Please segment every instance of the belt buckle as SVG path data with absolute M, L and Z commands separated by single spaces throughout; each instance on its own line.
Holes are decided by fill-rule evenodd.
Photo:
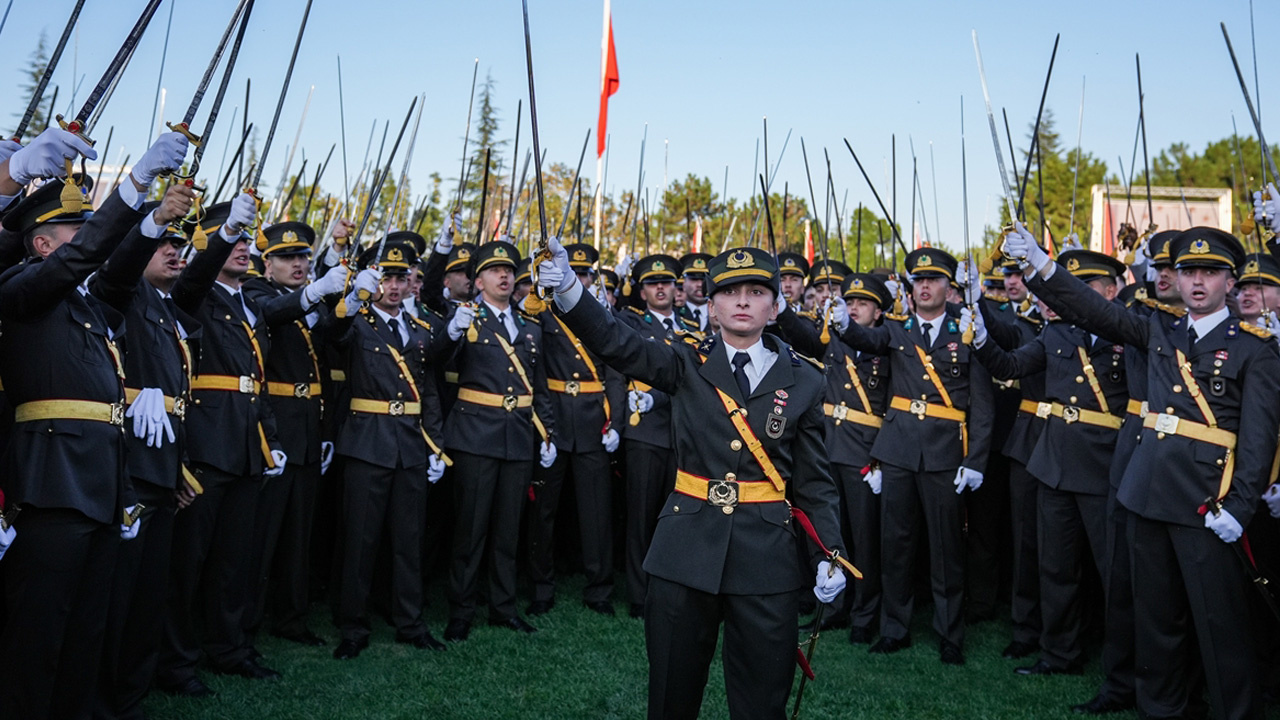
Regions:
M 1149 413 L 1149 401 L 1145 400 L 1141 402 L 1140 411 L 1140 417 L 1145 418 Z
M 739 501 L 739 486 L 734 473 L 727 473 L 723 479 L 713 479 L 708 481 L 707 500 L 710 505 L 718 507 L 735 507 Z
M 186 402 L 185 398 L 181 397 L 175 397 L 173 404 L 173 414 L 180 419 L 185 419 Z
M 254 394 L 254 381 L 252 377 L 246 376 L 239 376 L 238 381 L 238 392 L 245 394 Z
M 1072 424 L 1076 422 L 1080 419 L 1080 408 L 1073 406 L 1064 406 L 1062 414 L 1062 418 L 1066 424 Z
M 110 408 L 109 423 L 114 426 L 123 426 L 124 422 L 126 409 L 124 403 L 111 403 Z
M 837 423 L 846 420 L 847 418 L 849 408 L 843 402 L 840 405 L 834 406 L 832 416 Z
M 311 392 L 309 383 L 295 383 L 293 394 L 295 398 L 304 399 L 309 399 L 311 396 Z
M 1040 419 L 1047 419 L 1052 413 L 1052 407 L 1051 403 L 1045 402 L 1038 402 L 1035 413 L 1036 417 Z
M 392 416 L 403 416 L 405 413 L 405 402 L 398 400 L 388 401 L 388 414 Z
M 507 395 L 502 398 L 502 408 L 509 413 L 513 412 L 517 407 L 517 398 L 512 395 Z
M 1172 415 L 1163 413 L 1158 413 L 1154 429 L 1158 432 L 1168 434 L 1176 434 L 1179 423 L 1179 419 L 1176 415 Z
M 923 420 L 925 417 L 927 410 L 927 404 L 924 400 L 912 399 L 909 406 L 909 412 L 917 416 L 918 419 Z
M 580 384 L 577 380 L 573 380 L 565 382 L 565 392 L 569 395 L 575 397 L 579 395 L 581 389 Z

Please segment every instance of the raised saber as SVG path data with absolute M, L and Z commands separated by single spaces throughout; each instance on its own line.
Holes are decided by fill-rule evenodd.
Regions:
M 1264 159 L 1273 179 L 1280 178 L 1280 174 L 1272 157 L 1261 126 L 1260 120 L 1247 87 L 1247 83 L 1243 75 L 1235 53 L 1224 21 L 1220 26 L 1248 109 L 1258 137 Z
M 1076 206 L 1076 200 L 1078 185 L 1078 175 L 1080 162 L 1084 104 L 1085 94 L 1085 79 L 1082 77 L 1082 88 L 1078 122 L 1077 146 L 1076 150 L 1075 167 L 1073 174 L 1073 181 L 1071 211 L 1069 225 L 1067 230 L 1068 234 L 1074 232 L 1074 217 Z
M 214 99 L 204 131 L 203 138 L 209 138 L 218 117 L 227 89 L 229 85 L 254 4 L 254 0 L 248 0 L 229 56 L 222 80 Z M 188 184 L 192 184 L 199 168 L 201 160 L 206 149 L 206 143 L 197 140 L 192 162 L 187 176 Z M 193 108 L 197 105 L 204 92 L 202 88 L 192 106 Z M 189 118 L 181 126 L 189 128 Z M 194 110 L 189 110 L 188 116 L 194 115 Z M 216 61 L 210 65 L 210 70 L 216 65 Z M 188 131 L 187 136 L 192 137 Z
M 1145 234 L 1149 236 L 1154 233 L 1157 227 L 1155 222 L 1151 192 L 1150 173 L 1145 126 L 1144 97 L 1142 89 L 1140 56 L 1135 53 L 1135 60 L 1137 72 L 1137 82 L 1139 94 L 1139 102 L 1140 110 L 1139 121 L 1142 134 L 1142 144 L 1144 163 L 1144 175 L 1148 209 L 1148 227 Z
M 535 161 L 535 183 L 538 202 L 540 230 L 540 238 L 536 252 L 530 252 L 530 267 L 534 290 L 526 300 L 526 310 L 535 314 L 546 308 L 545 298 L 549 295 L 548 291 L 537 284 L 538 264 L 542 259 L 550 257 L 548 242 L 546 212 L 542 173 L 542 161 L 537 119 L 535 86 L 528 9 L 528 0 L 522 0 L 523 22 L 525 40 L 527 75 L 529 91 L 531 132 Z
M 249 186 L 250 191 L 256 194 L 259 186 L 267 158 L 281 114 L 302 39 L 304 35 L 313 0 L 307 0 L 300 26 L 295 41 L 292 53 L 275 111 L 263 149 L 257 160 L 257 166 L 252 181 Z
M 235 29 L 243 11 L 252 0 L 240 0 L 199 83 L 187 110 L 179 124 L 166 123 L 170 130 L 183 133 L 193 145 L 199 147 L 202 143 L 202 138 L 191 133 L 190 126 L 196 114 L 232 34 Z M 206 130 L 205 136 L 209 135 Z
M 565 202 L 565 207 L 556 237 L 559 238 L 563 236 L 569 213 L 578 184 L 585 154 L 591 134 L 591 129 L 589 128 L 586 133 L 582 149 L 576 170 L 573 182 L 570 187 L 569 195 Z
M 462 204 L 469 167 L 467 154 L 469 143 L 469 137 L 474 99 L 474 94 L 478 72 L 478 58 L 476 58 L 474 64 L 469 103 L 462 155 L 459 186 L 454 208 L 454 214 L 460 213 Z M 462 242 L 460 235 L 456 233 L 454 243 L 458 244 Z
M 77 0 L 72 12 L 55 48 L 46 65 L 44 72 L 38 82 L 28 105 L 13 136 L 14 141 L 20 141 L 42 101 L 44 92 L 76 24 L 85 0 Z M 8 9 L 4 16 L 8 17 Z
M 1008 173 L 1001 150 L 997 127 L 994 117 L 976 29 L 971 32 L 986 110 L 990 128 L 995 156 L 1000 176 L 1003 193 L 1011 223 L 1018 218 L 1017 209 L 1009 182 Z

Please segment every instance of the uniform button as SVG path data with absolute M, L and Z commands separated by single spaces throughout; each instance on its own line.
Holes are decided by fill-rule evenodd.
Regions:
M 1077 396 L 1071 396 L 1068 401 L 1074 404 L 1078 402 Z
M 735 451 L 739 451 L 742 446 L 741 440 L 735 439 L 729 443 L 731 450 Z
M 1216 464 L 1220 466 L 1223 465 L 1223 460 L 1220 458 L 1216 460 Z
M 577 353 L 574 354 L 575 359 L 581 359 L 581 355 Z
M 926 375 L 922 375 L 922 379 L 924 380 L 928 380 L 929 378 L 928 374 L 924 374 Z
M 572 374 L 573 379 L 580 379 L 580 375 L 577 371 Z
M 257 398 L 255 397 L 250 397 L 249 400 L 251 403 L 255 403 Z
M 399 392 L 397 394 L 398 399 L 399 397 L 403 397 L 403 393 Z
M 508 372 L 511 373 L 515 372 L 514 371 L 514 367 L 510 366 L 508 368 Z
M 1165 413 L 1168 414 L 1173 414 L 1175 411 L 1173 407 L 1167 407 Z
M 844 385 L 844 389 L 848 390 L 852 389 L 852 384 L 850 383 L 845 383 Z
M 1182 391 L 1182 386 L 1177 384 L 1175 384 L 1172 388 L 1173 392 L 1177 393 L 1181 393 Z
M 723 514 L 727 515 L 731 515 L 734 511 L 734 507 L 730 506 L 723 506 L 722 509 Z
M 513 392 L 513 387 L 509 386 L 505 390 L 509 393 Z
M 1161 432 L 1157 432 L 1157 439 L 1161 440 L 1165 438 L 1165 433 Z
M 84 322 L 84 327 L 87 329 L 91 329 L 92 327 L 91 323 L 86 322 L 85 324 Z
M 401 374 L 397 377 L 402 380 L 406 378 L 403 376 L 405 375 Z
M 1075 381 L 1077 383 L 1083 383 L 1085 379 L 1081 376 L 1076 376 Z
M 225 318 L 227 321 L 231 320 L 231 316 L 230 315 L 226 315 Z
M 673 506 L 673 512 L 677 512 L 677 514 L 680 510 L 679 506 Z
M 1217 376 L 1220 375 L 1220 370 L 1216 369 L 1213 371 L 1213 375 Z

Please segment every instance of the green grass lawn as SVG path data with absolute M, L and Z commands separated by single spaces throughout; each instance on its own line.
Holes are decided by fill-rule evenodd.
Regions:
M 586 610 L 580 603 L 581 577 L 562 580 L 557 607 L 547 616 L 531 619 L 540 632 L 529 636 L 477 624 L 469 640 L 443 652 L 421 651 L 393 643 L 393 631 L 378 618 L 369 648 L 354 661 L 338 662 L 330 657 L 338 635 L 319 605 L 312 614 L 312 628 L 333 642 L 326 648 L 307 648 L 268 636 L 258 642 L 267 664 L 285 674 L 281 681 L 261 682 L 203 674 L 218 696 L 194 701 L 153 693 L 146 708 L 151 718 L 191 720 L 421 718 L 643 718 L 645 713 L 647 672 L 642 621 L 626 618 L 625 603 L 617 603 L 619 618 L 606 618 Z M 823 633 L 814 662 L 818 680 L 807 687 L 801 715 L 806 718 L 1071 718 L 1070 705 L 1091 699 L 1101 677 L 1096 657 L 1081 677 L 1030 678 L 1014 675 L 1013 668 L 1024 662 L 1001 659 L 1000 652 L 1009 640 L 1007 619 L 969 627 L 964 667 L 943 666 L 938 660 L 937 642 L 929 628 L 928 605 L 915 618 L 914 647 L 891 656 L 868 655 L 865 646 L 851 646 L 844 631 Z M 727 718 L 721 665 L 716 659 L 701 714 L 707 718 Z M 436 586 L 428 619 L 434 634 L 441 636 L 448 611 Z M 1135 717 L 1131 712 L 1110 717 Z

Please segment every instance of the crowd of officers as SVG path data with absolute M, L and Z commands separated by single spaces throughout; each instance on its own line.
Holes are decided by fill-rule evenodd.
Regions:
M 677 439 L 669 395 L 606 364 L 534 293 L 529 260 L 505 240 L 468 244 L 451 220 L 433 243 L 410 231 L 392 232 L 364 250 L 349 242 L 353 224 L 340 220 L 326 238 L 299 221 L 258 227 L 254 195 L 194 211 L 195 191 L 172 182 L 159 202 L 143 202 L 157 179 L 181 167 L 188 146 L 182 134 L 164 134 L 94 211 L 87 177 L 65 175 L 65 161 L 92 150 L 56 127 L 0 158 L 0 351 L 2 471 L 0 717 L 138 718 L 150 687 L 185 696 L 211 695 L 198 670 L 257 679 L 280 678 L 254 646 L 261 632 L 317 647 L 329 644 L 308 623 L 311 599 L 326 597 L 339 635 L 333 657 L 351 661 L 369 645 L 372 615 L 386 614 L 401 644 L 445 650 L 423 621 L 424 577 L 442 578 L 449 608 L 443 641 L 464 642 L 484 605 L 488 623 L 526 634 L 555 604 L 560 553 L 572 546 L 586 578 L 581 602 L 606 616 L 621 598 L 630 617 L 643 617 L 656 554 L 691 551 L 650 545 L 668 499 L 681 497 L 675 447 L 713 441 L 683 422 Z M 781 309 L 768 331 L 823 367 L 826 457 L 840 494 L 841 546 L 863 574 L 823 618 L 875 654 L 908 648 L 917 586 L 927 587 L 941 662 L 963 664 L 965 623 L 992 618 L 1008 592 L 1014 632 L 1004 652 L 1021 675 L 1081 674 L 1091 630 L 1102 635 L 1103 686 L 1075 711 L 1096 715 L 1136 707 L 1146 717 L 1261 717 L 1263 676 L 1277 656 L 1276 618 L 1248 587 L 1252 567 L 1273 561 L 1280 353 L 1270 331 L 1280 299 L 1280 263 L 1211 227 L 1157 233 L 1139 248 L 1133 266 L 1080 248 L 1051 259 L 1018 227 L 989 275 L 933 247 L 908 253 L 903 276 L 780 254 Z M 718 331 L 708 303 L 708 254 L 627 256 L 615 270 L 600 269 L 595 248 L 566 244 L 569 265 L 610 316 L 654 343 L 697 346 Z M 521 613 L 516 583 L 527 578 L 528 602 Z M 615 557 L 626 580 L 615 593 Z

